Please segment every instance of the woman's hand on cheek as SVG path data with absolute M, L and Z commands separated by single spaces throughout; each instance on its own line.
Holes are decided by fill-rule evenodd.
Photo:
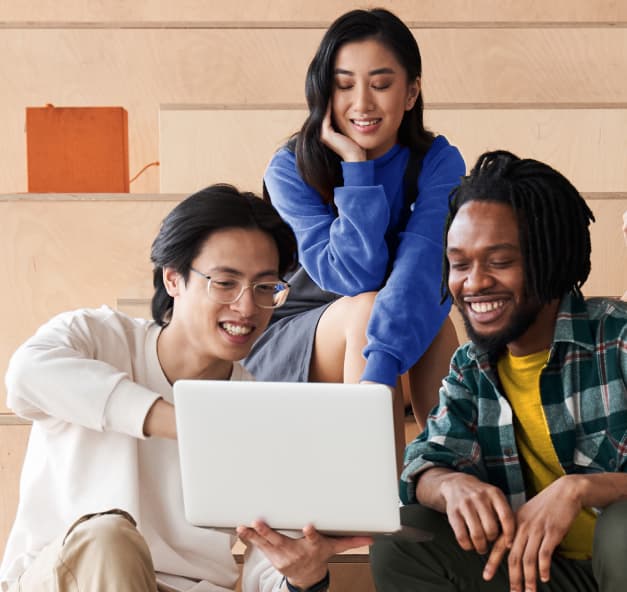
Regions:
M 326 146 L 339 155 L 342 160 L 346 162 L 359 162 L 367 160 L 366 151 L 349 137 L 335 130 L 332 123 L 331 114 L 331 104 L 329 104 L 321 128 L 321 140 Z
M 241 540 L 247 544 L 252 544 L 259 548 L 278 571 L 284 575 L 292 585 L 301 588 L 307 588 L 313 586 L 324 578 L 328 569 L 328 561 L 332 556 L 352 548 L 368 545 L 372 543 L 371 537 L 362 536 L 356 537 L 330 537 L 320 534 L 313 526 L 309 525 L 303 528 L 303 538 L 292 538 L 271 529 L 268 525 L 261 521 L 254 521 L 250 527 L 238 527 L 237 532 Z

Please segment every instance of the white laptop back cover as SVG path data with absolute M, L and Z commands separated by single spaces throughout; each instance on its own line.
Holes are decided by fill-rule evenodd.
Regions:
M 384 533 L 397 531 L 400 525 L 391 394 L 387 387 L 380 385 L 354 385 L 319 383 L 286 383 L 182 380 L 174 384 L 174 396 L 185 511 L 188 522 L 199 526 L 227 528 L 250 524 L 254 519 L 263 519 L 274 529 L 300 529 L 309 522 L 326 533 Z

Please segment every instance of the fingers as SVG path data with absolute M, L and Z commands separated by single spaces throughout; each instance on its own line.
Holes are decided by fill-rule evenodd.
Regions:
M 322 122 L 321 129 L 321 139 L 323 143 L 327 143 L 329 135 L 333 130 L 331 119 L 331 103 L 329 102 Z
M 546 543 L 546 541 L 543 541 L 538 554 L 538 567 L 539 577 L 541 581 L 546 583 L 550 580 L 551 562 L 553 551 Z
M 487 553 L 491 542 L 497 539 L 501 531 L 498 517 L 492 506 L 488 507 L 472 505 L 469 505 L 460 512 L 454 512 L 449 517 L 449 521 L 459 543 L 464 550 L 475 550 L 481 554 Z
M 357 547 L 368 546 L 374 542 L 371 536 L 355 536 L 351 537 L 339 536 L 325 536 L 318 532 L 313 525 L 310 524 L 304 527 L 302 531 L 307 542 L 312 545 L 330 545 L 332 554 L 337 554 Z
M 543 575 L 547 578 L 542 581 L 548 581 L 550 573 L 550 558 L 553 548 L 547 556 L 548 543 L 545 547 L 545 540 L 542 532 L 534 533 L 529 532 L 520 536 L 516 536 L 512 545 L 508 559 L 508 568 L 510 584 L 510 590 L 513 592 L 536 592 L 540 554 L 542 548 L 543 564 L 546 567 L 548 561 L 548 572 Z
M 505 534 L 500 535 L 493 545 L 493 546 L 483 571 L 483 578 L 487 581 L 491 580 L 494 576 L 505 555 L 511 546 L 511 542 Z
M 262 521 L 254 521 L 250 527 L 240 526 L 236 529 L 238 536 L 245 542 L 254 544 L 260 547 L 277 546 L 281 544 L 286 537 L 283 535 L 272 529 Z
M 457 512 L 449 514 L 449 523 L 461 548 L 467 551 L 469 551 L 475 548 L 472 540 L 471 539 L 470 531 L 471 527 L 468 523 L 474 521 L 467 513 L 463 515 Z

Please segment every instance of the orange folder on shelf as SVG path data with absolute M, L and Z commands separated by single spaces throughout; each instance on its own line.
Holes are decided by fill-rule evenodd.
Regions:
M 45 107 L 26 107 L 27 168 L 28 172 L 28 192 L 46 192 L 125 193 L 129 191 L 128 136 L 127 111 L 121 107 L 56 107 L 49 105 Z

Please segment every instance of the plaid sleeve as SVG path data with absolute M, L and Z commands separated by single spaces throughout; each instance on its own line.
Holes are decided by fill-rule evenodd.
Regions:
M 416 482 L 419 474 L 429 468 L 437 466 L 445 467 L 475 475 L 482 480 L 486 480 L 487 474 L 482 462 L 481 450 L 477 437 L 477 398 L 476 383 L 469 372 L 464 373 L 461 369 L 468 366 L 464 348 L 460 348 L 453 359 L 449 374 L 444 381 L 439 394 L 439 404 L 429 416 L 425 430 L 406 448 L 404 466 L 401 476 L 400 495 L 403 503 L 415 503 Z
M 618 385 L 616 390 L 622 392 L 620 411 L 614 414 L 610 418 L 610 430 L 614 436 L 613 440 L 618 443 L 616 445 L 617 455 L 616 470 L 620 472 L 627 472 L 627 323 L 623 322 L 617 342 L 617 356 L 619 360 L 617 373 L 619 376 L 617 380 Z

